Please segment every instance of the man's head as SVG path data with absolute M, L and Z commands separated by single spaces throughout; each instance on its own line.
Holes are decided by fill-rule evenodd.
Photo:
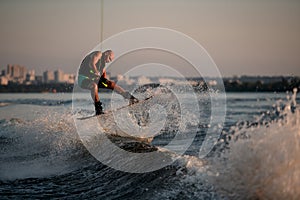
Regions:
M 103 53 L 105 63 L 109 63 L 109 62 L 113 61 L 114 57 L 114 54 L 112 50 L 108 50 Z

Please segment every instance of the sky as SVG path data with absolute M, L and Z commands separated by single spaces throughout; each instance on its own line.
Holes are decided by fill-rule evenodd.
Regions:
M 39 74 L 48 69 L 52 70 L 61 69 L 68 73 L 76 73 L 83 57 L 100 43 L 102 39 L 106 39 L 120 32 L 136 28 L 149 27 L 162 27 L 178 31 L 192 38 L 204 47 L 216 64 L 223 77 L 238 75 L 291 75 L 300 76 L 300 1 L 296 0 L 169 0 L 104 0 L 103 14 L 100 0 L 0 0 L 0 69 L 4 69 L 7 64 L 18 64 L 23 65 L 30 69 L 35 69 Z M 117 62 L 123 70 L 131 67 L 130 59 L 143 59 L 146 51 L 135 56 L 129 55 L 127 60 Z M 181 66 L 187 71 L 187 75 L 194 75 L 192 68 L 184 68 L 184 61 Z M 116 67 L 111 70 L 113 74 L 121 73 Z M 174 65 L 179 62 L 169 56 Z M 159 56 L 156 51 L 148 54 Z M 151 62 L 151 55 L 147 61 Z M 103 25 L 101 19 L 103 15 Z

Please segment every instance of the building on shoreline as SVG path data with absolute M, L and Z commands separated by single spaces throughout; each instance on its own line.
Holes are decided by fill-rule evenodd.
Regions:
M 238 76 L 224 78 L 200 77 L 153 77 L 141 76 L 131 77 L 122 75 L 118 75 L 110 78 L 122 86 L 128 87 L 128 89 L 147 84 L 151 84 L 154 83 L 162 85 L 175 85 L 182 88 L 184 90 L 184 86 L 193 87 L 194 90 L 199 92 L 209 90 L 221 90 L 225 87 L 226 92 L 283 92 L 290 91 L 294 88 L 298 88 L 300 92 L 300 77 L 290 76 L 244 76 L 236 77 Z M 60 68 L 54 71 L 48 70 L 44 71 L 42 75 L 36 75 L 35 70 L 27 70 L 26 67 L 18 65 L 7 65 L 6 70 L 2 70 L 0 76 L 0 92 L 42 92 L 55 90 L 58 92 L 71 92 L 74 85 L 76 76 L 73 74 L 66 74 Z
M 0 80 L 0 85 L 18 84 L 31 85 L 44 83 L 48 84 L 59 83 L 66 83 L 73 84 L 75 81 L 75 75 L 73 74 L 65 74 L 61 69 L 57 69 L 56 71 L 45 70 L 47 71 L 43 72 L 42 76 L 38 75 L 36 75 L 35 70 L 31 69 L 32 70 L 26 70 L 28 69 L 24 66 L 8 64 L 6 68 L 6 71 L 5 69 L 1 71 Z

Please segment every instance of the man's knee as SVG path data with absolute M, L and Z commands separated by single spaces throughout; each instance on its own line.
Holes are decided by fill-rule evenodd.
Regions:
M 90 85 L 90 89 L 96 91 L 94 90 L 98 90 L 98 85 L 96 83 L 92 82 Z
M 114 81 L 108 81 L 108 85 L 107 83 L 108 87 L 108 88 L 113 89 L 114 89 L 116 84 L 115 83 Z
M 111 81 L 105 78 L 101 78 L 99 82 L 98 81 L 98 86 L 99 88 L 103 88 L 114 89 L 116 85 L 117 84 L 113 81 Z

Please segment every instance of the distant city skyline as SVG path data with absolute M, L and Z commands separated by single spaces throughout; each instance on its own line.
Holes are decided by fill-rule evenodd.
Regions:
M 90 0 L 86 1 L 76 0 L 46 1 L 32 0 L 1 0 L 0 5 L 0 25 L 1 29 L 0 42 L 0 69 L 5 69 L 8 64 L 19 64 L 35 70 L 38 75 L 44 71 L 61 69 L 67 73 L 75 74 L 84 56 L 100 43 L 101 38 L 105 39 L 126 30 L 143 27 L 160 27 L 172 29 L 188 35 L 205 48 L 215 62 L 224 77 L 239 75 L 293 75 L 300 76 L 300 22 L 300 2 L 292 0 L 283 1 L 279 0 L 262 1 L 256 0 L 251 1 L 235 0 L 226 1 L 220 0 L 213 1 L 205 0 L 166 0 L 162 1 L 156 0 L 151 1 L 135 0 L 116 0 L 112 1 L 104 0 L 103 27 L 101 23 L 101 0 Z M 114 75 L 125 72 L 134 67 L 128 58 L 124 63 L 116 61 L 111 73 Z M 190 67 L 182 65 L 187 72 L 187 76 L 194 74 Z M 170 62 L 171 67 L 179 64 Z
M 75 74 L 72 74 L 64 73 L 64 71 L 60 69 L 54 70 L 47 70 L 42 72 L 44 73 L 40 74 L 36 74 L 34 69 L 29 69 L 28 70 L 26 66 L 19 65 L 13 64 L 15 65 L 8 64 L 10 65 L 7 65 L 6 69 L 1 69 L 0 74 L 0 85 L 8 85 L 12 83 L 23 84 L 28 85 L 44 83 L 67 83 L 74 84 L 75 80 Z

